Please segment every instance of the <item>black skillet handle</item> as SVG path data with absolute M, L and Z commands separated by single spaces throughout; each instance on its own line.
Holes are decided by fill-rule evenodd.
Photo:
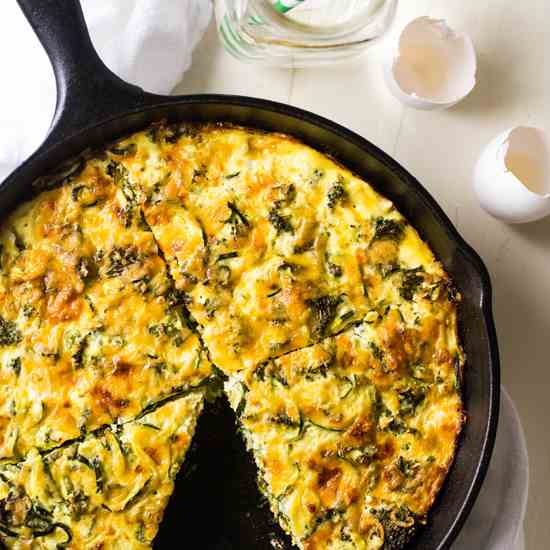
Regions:
M 84 18 L 79 0 L 17 0 L 21 8 L 46 51 L 53 67 L 57 86 L 57 103 L 54 116 L 46 142 L 52 144 L 72 135 L 93 123 L 98 123 L 125 112 L 136 110 L 153 102 L 160 97 L 144 92 L 141 88 L 126 83 L 107 68 L 101 60 L 93 47 Z

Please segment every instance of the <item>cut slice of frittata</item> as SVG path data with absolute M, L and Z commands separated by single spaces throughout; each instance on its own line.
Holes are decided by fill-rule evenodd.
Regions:
M 395 289 L 394 279 L 402 280 L 405 293 L 410 294 L 424 275 L 443 281 L 446 277 L 427 246 L 393 206 L 367 184 L 329 158 L 288 136 L 226 126 L 159 126 L 129 138 L 117 146 L 128 154 L 113 158 L 130 183 L 172 272 L 177 287 L 186 293 L 186 305 L 199 325 L 213 361 L 226 372 L 235 372 L 338 333 L 373 309 L 383 309 L 388 301 L 387 288 Z
M 0 459 L 21 459 L 31 448 L 48 449 L 109 423 L 129 420 L 156 401 L 175 392 L 203 384 L 211 374 L 211 368 L 198 337 L 187 326 L 180 297 L 174 288 L 153 236 L 144 222 L 139 208 L 119 171 L 105 159 L 95 158 L 83 164 L 79 173 L 61 187 L 45 192 L 16 210 L 0 230 L 1 254 L 0 289 Z
M 306 181 L 314 170 L 307 156 L 310 150 L 286 137 L 263 134 L 246 129 L 207 126 L 198 128 L 157 128 L 157 132 L 133 136 L 121 144 L 122 149 L 134 145 L 134 156 L 120 159 L 140 197 L 146 218 L 170 267 L 177 287 L 186 293 L 188 308 L 199 325 L 213 362 L 228 373 L 305 345 L 335 331 L 360 318 L 366 304 L 357 261 L 340 246 L 338 241 L 322 223 L 325 208 L 320 173 L 313 178 L 320 188 L 315 190 Z M 282 166 L 288 169 L 283 177 Z
M 452 461 L 463 420 L 458 378 L 462 364 L 462 355 L 456 336 L 455 306 L 443 295 L 417 322 L 407 323 L 397 306 L 390 308 L 383 316 L 305 349 L 293 352 L 230 378 L 226 388 L 231 404 L 238 416 L 248 446 L 252 451 L 259 468 L 260 488 L 264 491 L 279 522 L 299 547 L 308 550 L 398 550 L 404 547 L 424 520 L 441 486 Z
M 195 392 L 170 401 L 129 423 L 111 426 L 65 447 L 42 454 L 35 449 L 31 451 L 22 463 L 0 465 L 0 541 L 8 548 L 18 550 L 68 548 L 76 550 L 99 548 L 113 550 L 150 549 L 169 498 L 174 488 L 174 482 L 192 438 L 203 401 L 202 392 Z

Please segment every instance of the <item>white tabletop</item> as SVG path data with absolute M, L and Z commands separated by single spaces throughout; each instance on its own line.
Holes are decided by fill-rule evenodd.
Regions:
M 517 404 L 526 432 L 531 462 L 531 483 L 526 525 L 527 550 L 550 548 L 550 522 L 548 518 L 548 496 L 550 492 L 550 430 L 547 425 L 550 417 L 550 355 L 546 348 L 550 341 L 550 219 L 521 226 L 508 226 L 491 218 L 480 209 L 472 190 L 471 176 L 474 163 L 483 146 L 500 131 L 518 124 L 538 125 L 550 130 L 550 3 L 546 0 L 444 0 L 402 0 L 398 16 L 397 29 L 415 16 L 426 15 L 445 18 L 455 29 L 468 31 L 474 41 L 478 55 L 478 83 L 472 94 L 454 109 L 441 112 L 419 112 L 402 106 L 387 91 L 381 72 L 382 44 L 375 46 L 360 60 L 342 65 L 300 70 L 268 69 L 241 63 L 224 52 L 218 41 L 213 24 L 195 52 L 193 65 L 176 91 L 180 93 L 216 92 L 257 96 L 295 105 L 325 116 L 363 135 L 393 156 L 421 181 L 444 209 L 464 237 L 480 254 L 490 271 L 494 286 L 494 304 L 502 361 L 503 380 Z

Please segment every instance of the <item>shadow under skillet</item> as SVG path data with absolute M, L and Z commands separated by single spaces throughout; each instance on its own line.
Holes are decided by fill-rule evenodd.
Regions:
M 256 467 L 237 428 L 235 415 L 224 396 L 212 404 L 207 404 L 198 422 L 197 430 L 185 462 L 176 481 L 176 485 L 154 544 L 154 550 L 173 550 L 180 548 L 207 550 L 290 550 L 294 548 L 288 537 L 275 522 L 267 502 L 258 490 Z

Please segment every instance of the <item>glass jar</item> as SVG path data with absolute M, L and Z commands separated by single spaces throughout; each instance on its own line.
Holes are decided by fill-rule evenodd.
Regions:
M 215 0 L 217 24 L 221 41 L 229 53 L 241 60 L 286 67 L 301 67 L 328 63 L 353 57 L 361 53 L 374 41 L 384 35 L 394 18 L 397 0 Z

